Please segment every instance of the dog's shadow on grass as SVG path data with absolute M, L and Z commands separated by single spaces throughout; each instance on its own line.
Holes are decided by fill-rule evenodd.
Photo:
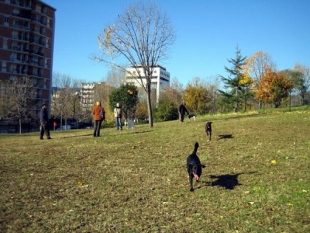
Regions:
M 231 134 L 221 134 L 220 136 L 219 134 L 217 140 L 225 139 L 229 139 L 233 138 L 233 135 Z
M 217 186 L 222 187 L 226 189 L 232 190 L 237 186 L 241 185 L 243 184 L 239 183 L 238 177 L 241 175 L 246 174 L 252 174 L 256 172 L 251 172 L 245 173 L 241 172 L 243 173 L 231 174 L 215 175 L 211 175 L 209 176 L 212 181 L 210 182 L 203 182 L 205 186 Z

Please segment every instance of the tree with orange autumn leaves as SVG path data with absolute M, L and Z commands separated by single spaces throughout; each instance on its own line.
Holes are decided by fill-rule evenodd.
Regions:
M 245 60 L 244 64 L 242 67 L 243 72 L 252 78 L 251 92 L 255 92 L 258 88 L 258 86 L 261 81 L 262 77 L 264 76 L 266 71 L 268 68 L 273 69 L 275 69 L 275 65 L 271 58 L 271 57 L 267 52 L 259 50 Z M 262 106 L 262 100 L 258 98 L 258 107 L 261 108 Z
M 262 100 L 265 103 L 273 103 L 276 108 L 280 106 L 283 100 L 288 97 L 289 93 L 289 92 L 293 87 L 293 80 L 289 79 L 285 72 L 279 72 L 275 71 L 268 67 L 267 67 L 264 72 L 259 82 L 258 81 L 257 89 L 255 93 L 255 97 Z

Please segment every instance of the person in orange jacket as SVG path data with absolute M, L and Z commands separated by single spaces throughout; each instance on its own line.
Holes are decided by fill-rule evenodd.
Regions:
M 101 106 L 101 102 L 99 101 L 97 101 L 96 104 L 93 109 L 94 127 L 94 131 L 93 136 L 95 137 L 99 137 L 100 135 L 100 130 L 102 121 L 105 120 L 105 111 L 103 107 Z

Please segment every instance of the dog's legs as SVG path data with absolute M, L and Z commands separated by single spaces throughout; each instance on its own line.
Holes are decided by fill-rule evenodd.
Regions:
M 193 186 L 193 181 L 192 166 L 191 165 L 187 165 L 187 169 L 189 178 L 190 190 L 190 191 L 194 191 Z
M 207 136 L 209 136 L 209 141 L 211 141 L 211 135 L 212 131 L 208 130 L 207 131 Z
M 190 191 L 194 191 L 193 184 L 193 175 L 191 174 L 189 174 L 189 179 L 190 187 Z

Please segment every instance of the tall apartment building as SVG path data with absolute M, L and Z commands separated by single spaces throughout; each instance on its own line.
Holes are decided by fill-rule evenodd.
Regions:
M 55 13 L 56 9 L 40 0 L 0 0 L 0 80 L 15 80 L 24 76 L 30 77 L 34 86 L 37 90 L 37 108 L 38 110 L 43 102 L 50 105 L 51 98 L 52 78 L 53 54 L 55 23 Z
M 101 101 L 105 102 L 105 105 L 108 101 L 108 97 L 111 92 L 114 88 L 108 85 L 107 86 L 105 82 L 92 82 L 88 83 L 82 83 L 82 87 L 80 91 L 80 102 L 83 112 L 88 112 L 92 111 L 93 107 L 94 106 L 96 101 Z
M 96 83 L 94 82 L 90 83 L 82 83 L 82 88 L 80 92 L 81 98 L 80 103 L 81 101 L 81 106 L 84 112 L 85 111 L 90 111 L 94 105 L 94 91 Z
M 157 104 L 158 103 L 160 92 L 167 90 L 165 89 L 170 86 L 170 73 L 163 67 L 158 65 L 154 67 L 153 66 L 153 70 L 151 82 L 151 87 L 152 91 L 155 91 L 155 96 Z M 145 75 L 142 67 L 136 66 L 138 67 L 134 67 L 126 68 L 125 80 L 126 82 L 134 85 L 141 89 L 142 85 L 146 83 Z M 141 80 L 134 78 L 137 77 L 137 72 L 141 74 L 143 83 L 141 83 Z

